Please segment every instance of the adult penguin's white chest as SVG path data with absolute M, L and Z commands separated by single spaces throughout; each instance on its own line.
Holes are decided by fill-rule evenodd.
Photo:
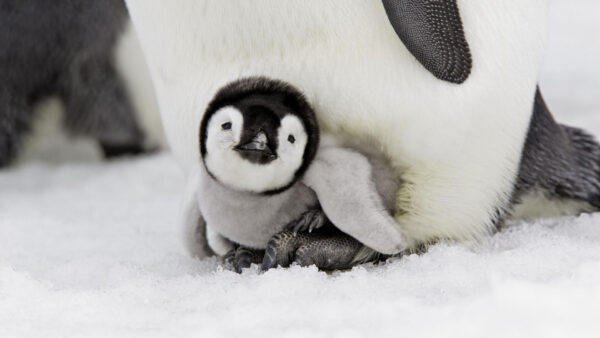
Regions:
M 401 224 L 418 240 L 434 237 L 468 238 L 486 232 L 494 207 L 502 204 L 510 195 L 530 117 L 545 34 L 546 0 L 505 0 L 501 1 L 459 0 L 458 4 L 466 37 L 473 57 L 473 69 L 467 81 L 458 85 L 439 80 L 426 70 L 405 47 L 390 24 L 380 1 L 272 1 L 127 0 L 148 59 L 159 99 L 165 130 L 174 152 L 185 168 L 192 169 L 199 164 L 199 124 L 207 104 L 218 88 L 237 78 L 253 75 L 261 75 L 286 80 L 305 92 L 325 129 L 373 143 L 385 152 L 408 184 L 399 196 L 399 203 L 414 217 Z M 411 190 L 411 183 L 422 188 Z M 429 221 L 436 225 L 423 228 Z

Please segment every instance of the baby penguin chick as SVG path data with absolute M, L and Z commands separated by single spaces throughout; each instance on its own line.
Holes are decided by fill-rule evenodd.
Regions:
M 391 170 L 384 181 L 383 191 L 393 191 L 382 198 L 373 181 L 373 167 L 366 157 L 356 151 L 335 146 L 324 148 L 319 146 L 319 130 L 315 114 L 300 91 L 286 83 L 261 77 L 252 77 L 233 82 L 221 89 L 209 105 L 200 126 L 200 149 L 203 164 L 197 197 L 199 210 L 205 221 L 208 243 L 215 252 L 222 255 L 229 252 L 235 266 L 241 268 L 263 259 L 260 250 L 268 249 L 263 261 L 263 269 L 289 264 L 291 256 L 303 264 L 314 264 L 323 269 L 345 268 L 365 256 L 362 243 L 376 242 L 389 244 L 390 252 L 398 252 L 398 247 L 405 245 L 404 237 L 389 212 L 395 198 L 396 185 L 390 190 Z M 333 229 L 318 231 L 312 235 L 296 233 L 323 227 L 329 219 L 340 229 L 353 237 Z M 288 228 L 294 231 L 279 234 Z M 322 158 L 316 158 L 317 153 L 322 154 Z M 234 243 L 240 246 L 234 251 Z

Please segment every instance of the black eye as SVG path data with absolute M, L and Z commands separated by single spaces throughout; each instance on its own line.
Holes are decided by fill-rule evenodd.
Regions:
M 225 130 L 230 130 L 232 126 L 232 123 L 228 122 L 223 124 L 222 125 L 222 129 Z
M 293 135 L 289 135 L 288 137 L 288 141 L 293 144 L 295 143 L 295 137 Z

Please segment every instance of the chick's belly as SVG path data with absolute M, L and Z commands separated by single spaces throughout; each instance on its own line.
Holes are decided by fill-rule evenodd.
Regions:
M 266 248 L 269 239 L 274 235 L 282 231 L 287 223 L 287 220 L 275 219 L 266 219 L 259 217 L 253 217 L 252 212 L 239 221 L 230 223 L 225 226 L 221 227 L 220 232 L 223 236 L 233 242 L 246 247 L 258 249 L 262 249 Z

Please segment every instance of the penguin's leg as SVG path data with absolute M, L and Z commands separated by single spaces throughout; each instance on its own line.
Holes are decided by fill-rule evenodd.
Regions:
M 139 126 L 123 82 L 116 70 L 112 60 L 108 55 L 94 55 L 83 59 L 74 61 L 67 75 L 61 82 L 61 95 L 65 105 L 66 118 L 65 122 L 68 130 L 75 135 L 85 135 L 90 136 L 98 140 L 106 158 L 129 154 L 138 154 L 144 151 L 144 136 Z
M 226 266 L 233 268 L 237 273 L 241 273 L 243 269 L 249 268 L 253 264 L 257 264 L 262 263 L 265 252 L 264 250 L 256 250 L 248 248 L 242 246 L 238 246 L 238 247 L 230 251 L 223 256 L 223 261 Z
M 538 88 L 535 99 L 534 110 L 522 155 L 518 176 L 513 196 L 513 202 L 518 204 L 525 198 L 528 193 L 538 191 L 544 194 L 547 199 L 580 201 L 579 210 L 571 210 L 576 213 L 593 210 L 598 210 L 600 206 L 600 146 L 594 138 L 582 130 L 557 124 L 548 109 Z
M 28 106 L 24 100 L 9 94 L 7 89 L 0 88 L 0 168 L 8 166 L 16 156 L 20 147 L 22 134 L 30 128 L 31 113 Z
M 354 265 L 371 261 L 379 257 L 378 253 L 366 247 L 355 239 L 348 235 L 343 233 L 333 226 L 330 226 L 311 233 L 302 232 L 300 233 L 295 233 L 291 231 L 284 231 L 272 237 L 267 246 L 262 264 L 263 271 L 279 266 L 288 267 L 292 262 L 296 262 L 302 266 L 314 265 L 323 270 L 341 270 L 350 268 Z

